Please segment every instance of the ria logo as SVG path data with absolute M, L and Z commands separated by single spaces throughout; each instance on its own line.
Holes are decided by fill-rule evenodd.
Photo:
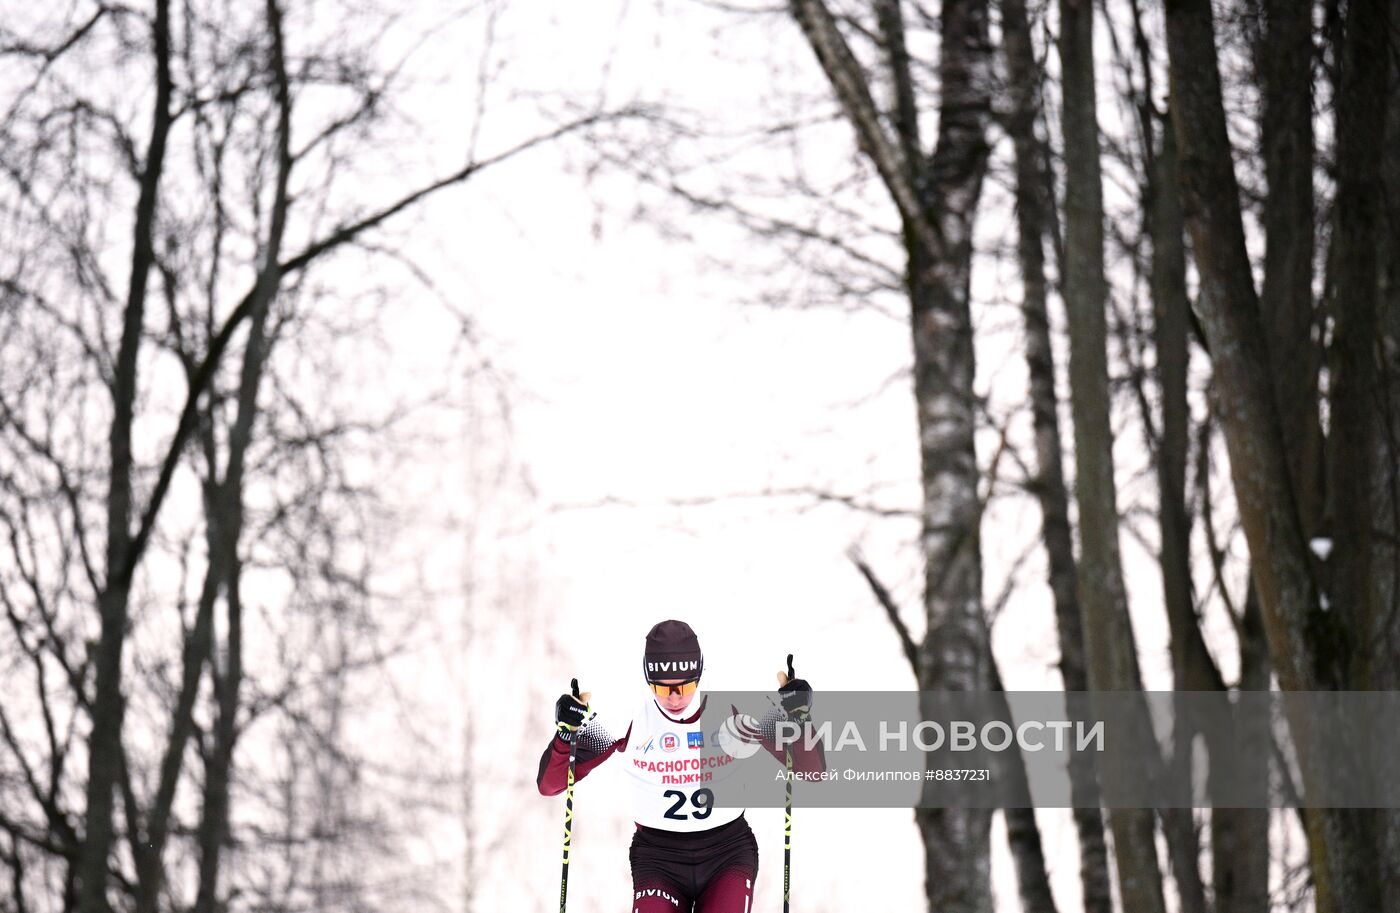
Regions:
M 663 751 L 670 753 L 675 752 L 679 746 L 679 737 L 674 733 L 668 733 L 662 735 L 660 739 L 660 746 Z

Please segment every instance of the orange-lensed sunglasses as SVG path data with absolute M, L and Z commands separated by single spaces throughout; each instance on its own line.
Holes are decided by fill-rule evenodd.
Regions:
M 690 696 L 698 687 L 698 679 L 675 684 L 665 684 L 648 681 L 649 686 L 657 696 L 664 697 L 674 693 L 684 696 Z

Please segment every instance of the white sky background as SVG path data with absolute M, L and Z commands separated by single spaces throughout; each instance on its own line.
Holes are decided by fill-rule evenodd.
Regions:
M 893 633 L 844 552 L 857 543 L 902 601 L 918 636 L 919 569 L 912 525 L 797 498 L 723 497 L 809 485 L 912 510 L 919 503 L 914 409 L 907 379 L 889 380 L 910 362 L 907 323 L 880 311 L 768 309 L 751 303 L 764 289 L 752 270 L 774 259 L 752 236 L 677 206 L 668 216 L 694 234 L 692 241 L 663 238 L 650 223 L 630 220 L 631 180 L 604 173 L 585 183 L 586 152 L 566 142 L 494 169 L 390 229 L 458 310 L 470 314 L 495 374 L 452 383 L 483 411 L 450 419 L 459 447 L 418 453 L 384 488 L 417 518 L 381 560 L 386 582 L 426 582 L 434 594 L 431 644 L 404 664 L 397 681 L 424 706 L 419 728 L 452 767 L 466 744 L 475 778 L 476 909 L 547 908 L 558 888 L 562 799 L 539 798 L 532 785 L 537 758 L 551 735 L 551 702 L 575 674 L 618 735 L 638 700 L 637 670 L 644 633 L 658 619 L 681 617 L 696 627 L 706 654 L 707 688 L 769 688 L 786 652 L 818 691 L 902 689 L 914 685 Z M 484 156 L 538 130 L 564 93 L 580 101 L 666 100 L 694 112 L 718 131 L 785 107 L 784 92 L 826 89 L 796 26 L 782 17 L 744 25 L 693 2 L 607 2 L 503 5 L 495 24 L 479 152 Z M 922 850 L 909 810 L 799 810 L 795 823 L 794 908 L 809 913 L 850 909 L 919 909 L 922 905 Z M 486 18 L 479 13 L 436 33 L 421 51 L 423 81 L 408 101 L 426 142 L 397 156 L 442 172 L 459 162 L 470 124 Z M 570 910 L 621 911 L 629 896 L 630 811 L 621 769 L 606 764 L 578 788 Z M 1037 551 L 993 634 L 1008 689 L 1058 687 L 1053 609 Z M 411 284 L 395 307 L 393 389 L 408 389 L 444 370 L 454 329 L 431 294 Z M 979 342 L 979 387 L 1003 415 L 1026 396 L 1017 313 L 1010 305 L 982 309 Z M 1168 664 L 1156 569 L 1140 547 L 1122 536 L 1148 683 L 1165 687 Z M 995 504 L 982 527 L 986 593 L 994 599 L 1012 562 L 1038 534 L 1039 512 L 1021 498 Z M 781 810 L 752 810 L 762 858 L 755 910 L 777 910 L 782 902 Z M 1061 910 L 1078 907 L 1077 855 L 1067 814 L 1040 816 Z M 446 827 L 423 837 L 423 874 L 455 885 L 462 876 L 463 838 Z M 1019 295 L 1009 263 L 996 273 L 981 265 L 975 282 L 981 300 Z M 1011 238 L 1005 192 L 988 185 L 984 239 Z M 994 872 L 1001 910 L 1017 910 L 1013 875 L 998 828 Z M 1144 460 L 1136 425 L 1118 436 L 1121 477 L 1126 480 Z M 839 126 L 833 157 L 848 157 L 851 136 Z M 510 404 L 508 430 L 496 408 L 498 386 Z M 773 288 L 795 285 L 779 270 Z M 994 440 L 978 443 L 984 465 Z

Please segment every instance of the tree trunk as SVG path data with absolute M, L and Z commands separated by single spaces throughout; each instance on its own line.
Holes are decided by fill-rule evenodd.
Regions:
M 1328 356 L 1330 378 L 1330 445 L 1328 449 L 1328 511 L 1333 527 L 1334 548 L 1329 561 L 1332 584 L 1331 601 L 1350 629 L 1375 634 L 1380 623 L 1374 600 L 1371 570 L 1372 468 L 1378 415 L 1382 415 L 1377 370 L 1379 267 L 1375 240 L 1381 229 L 1381 159 L 1386 111 L 1384 94 L 1389 68 L 1386 16 L 1380 0 L 1348 4 L 1341 60 L 1341 85 L 1337 105 L 1336 198 L 1332 281 L 1334 330 Z M 1356 651 L 1350 686 L 1370 690 L 1370 649 Z
M 1217 808 L 1211 812 L 1211 833 L 1215 913 L 1268 913 L 1270 906 L 1268 887 L 1269 863 L 1268 835 L 1270 815 L 1268 808 Z M 1234 757 L 1240 781 L 1249 788 L 1258 790 L 1255 796 L 1263 805 L 1271 771 L 1272 739 L 1267 722 L 1257 715 L 1236 712 Z M 1241 675 L 1239 691 L 1270 691 L 1270 672 L 1257 593 L 1252 583 L 1247 592 L 1242 618 L 1239 625 Z
M 926 636 L 918 647 L 916 674 L 923 690 L 985 691 L 989 686 L 988 653 L 981 602 L 980 519 L 974 439 L 976 409 L 970 298 L 972 230 L 989 152 L 986 134 L 991 112 L 992 63 L 986 0 L 948 0 L 941 11 L 940 132 L 932 156 L 923 155 L 899 0 L 878 0 L 876 10 L 895 98 L 892 137 L 872 96 L 869 81 L 822 0 L 791 0 L 790 9 L 813 49 L 856 136 L 859 148 L 870 158 L 900 214 L 908 256 L 907 270 L 923 495 L 921 548 L 924 561 Z M 987 810 L 919 808 L 915 816 L 925 847 L 927 903 L 940 913 L 990 913 L 990 814 Z
M 1061 0 L 1060 54 L 1063 74 L 1063 125 L 1066 172 L 1064 296 L 1069 317 L 1071 355 L 1070 378 L 1077 472 L 1076 495 L 1080 513 L 1081 559 L 1079 570 L 1090 688 L 1100 691 L 1131 691 L 1141 689 L 1117 542 L 1118 522 L 1112 454 L 1105 321 L 1107 298 L 1103 249 L 1103 212 L 1094 75 L 1092 4 L 1087 0 Z M 1150 811 L 1116 808 L 1109 811 L 1120 891 L 1125 909 L 1147 913 L 1163 913 L 1165 908 Z
M 1383 159 L 1382 172 L 1385 202 L 1384 227 L 1379 236 L 1382 270 L 1379 326 L 1380 342 L 1380 369 L 1379 388 L 1382 398 L 1374 461 L 1373 504 L 1374 529 L 1372 558 L 1376 584 L 1374 598 L 1382 623 L 1377 627 L 1371 661 L 1373 687 L 1382 690 L 1400 690 L 1400 157 L 1392 153 L 1400 146 L 1400 63 L 1392 59 L 1387 93 L 1388 107 L 1384 148 L 1393 151 Z M 1387 913 L 1400 913 L 1400 810 L 1382 810 L 1379 814 L 1382 909 Z M 1390 2 L 1391 46 L 1400 46 L 1400 0 Z
M 986 3 L 960 0 L 944 4 L 941 68 L 943 90 L 941 132 L 928 168 L 932 191 L 924 216 L 944 245 L 936 256 L 910 238 L 911 321 L 923 491 L 923 549 L 925 561 L 925 605 L 929 629 L 920 650 L 927 688 L 979 691 L 989 686 L 988 657 L 981 606 L 980 519 L 974 439 L 976 414 L 975 377 L 970 301 L 973 224 L 989 151 L 985 133 L 990 113 L 991 66 Z
M 1042 536 L 1049 568 L 1049 581 L 1055 605 L 1062 682 L 1067 691 L 1087 692 L 1081 612 L 1066 489 L 1061 461 L 1063 449 L 1059 425 L 1054 358 L 1048 315 L 1044 246 L 1050 228 L 1048 212 L 1056 205 L 1042 176 L 1042 144 L 1034 133 L 1039 116 L 1038 72 L 1024 0 L 1001 0 L 1002 30 L 1012 105 L 1006 125 L 1014 146 L 1018 253 L 1023 285 L 1023 313 L 1036 454 L 1036 477 L 1034 487 L 1042 515 Z M 1080 876 L 1085 913 L 1112 913 L 1112 900 L 1102 815 L 1093 757 L 1087 753 L 1075 753 L 1070 760 L 1071 791 L 1080 855 Z
M 1319 345 L 1314 340 L 1313 289 L 1314 213 L 1312 99 L 1312 0 L 1264 0 L 1262 37 L 1257 66 L 1263 95 L 1261 144 L 1267 188 L 1263 216 L 1266 239 L 1264 282 L 1260 299 L 1270 363 L 1288 369 L 1272 371 L 1273 387 L 1304 534 L 1310 538 L 1322 530 L 1322 438 L 1318 404 Z
M 1217 67 L 1210 0 L 1168 0 L 1167 25 L 1174 123 L 1182 156 L 1182 174 L 1188 225 L 1202 282 L 1201 307 L 1213 361 L 1217 412 L 1224 428 L 1239 512 L 1249 548 L 1273 665 L 1285 690 L 1310 691 L 1346 686 L 1344 643 L 1334 615 L 1322 611 L 1287 461 L 1280 418 L 1275 406 L 1263 325 L 1249 265 Z M 1344 810 L 1310 809 L 1307 820 L 1318 913 L 1376 909 L 1379 899 L 1373 865 L 1374 847 L 1359 816 Z M 1310 719 L 1294 713 L 1289 721 L 1301 751 L 1311 754 Z
M 1161 554 L 1165 600 L 1170 632 L 1174 687 L 1179 691 L 1225 693 L 1226 686 L 1202 636 L 1195 608 L 1190 568 L 1190 520 L 1187 513 L 1185 486 L 1190 434 L 1187 397 L 1188 337 L 1190 306 L 1186 282 L 1185 229 L 1180 200 L 1178 153 L 1171 129 L 1164 130 L 1149 194 L 1152 241 L 1152 281 L 1158 376 L 1162 401 L 1161 439 L 1157 455 L 1160 506 Z M 1266 913 L 1268 864 L 1267 811 L 1216 807 L 1210 816 L 1213 883 L 1216 913 Z M 1172 853 L 1172 863 L 1183 910 L 1205 910 L 1205 898 L 1197 863 L 1199 848 L 1190 814 L 1163 814 Z M 1173 764 L 1189 766 L 1191 739 L 1197 729 L 1189 718 L 1177 715 Z M 1241 756 L 1235 745 L 1211 744 L 1208 749 L 1212 767 L 1228 759 L 1235 764 Z M 1256 783 L 1266 782 L 1269 755 L 1262 752 L 1244 757 L 1259 758 Z M 1266 664 L 1263 688 L 1268 686 Z
M 157 89 L 151 134 L 140 178 L 140 190 L 133 233 L 133 250 L 128 293 L 123 316 L 123 330 L 113 378 L 113 415 L 109 438 L 110 475 L 107 506 L 106 580 L 98 600 L 101 620 L 88 747 L 87 804 L 83 846 L 79 862 L 79 904 L 84 913 L 107 913 L 107 869 L 112 845 L 114 788 L 121 763 L 124 707 L 122 672 L 132 571 L 132 436 L 148 276 L 155 259 L 153 243 L 158 195 L 171 121 L 170 17 L 168 0 L 157 0 L 153 31 Z
M 1009 784 L 1014 800 L 1003 810 L 1008 834 L 1008 844 L 1015 864 L 1022 913 L 1058 913 L 1048 879 L 1043 846 L 1037 822 L 1023 756 L 1017 751 L 995 753 L 993 760 L 996 769 L 993 774 L 1000 782 Z M 989 665 L 992 691 L 997 701 L 997 714 L 1001 720 L 1011 721 L 1012 715 L 995 657 L 989 651 Z M 986 636 L 990 640 L 990 630 Z
M 1187 399 L 1189 301 L 1186 286 L 1184 226 L 1180 209 L 1176 149 L 1169 131 L 1164 131 L 1161 149 L 1147 159 L 1151 170 L 1147 177 L 1148 226 L 1152 239 L 1151 286 L 1153 299 L 1157 378 L 1161 393 L 1161 432 L 1156 456 L 1159 496 L 1160 561 L 1166 614 L 1169 626 L 1174 688 L 1180 691 L 1223 691 L 1219 672 L 1205 645 L 1196 616 L 1190 566 L 1190 520 L 1186 510 L 1185 477 L 1189 439 L 1189 410 Z M 1163 809 L 1161 816 L 1182 913 L 1205 913 L 1204 889 L 1199 872 L 1199 841 L 1190 809 Z M 1189 772 L 1191 744 L 1196 728 L 1187 714 L 1178 713 L 1174 720 L 1172 765 Z M 1155 143 L 1155 117 L 1143 116 L 1146 145 Z
M 1189 303 L 1187 290 L 1183 216 L 1180 203 L 1177 152 L 1174 138 L 1166 131 L 1155 161 L 1156 171 L 1149 188 L 1153 256 L 1151 269 L 1158 379 L 1161 388 L 1162 416 L 1157 462 L 1160 506 L 1161 558 L 1165 603 L 1169 624 L 1175 688 L 1188 691 L 1221 691 L 1225 685 L 1202 637 L 1195 611 L 1190 563 L 1190 521 L 1187 513 L 1185 487 L 1190 435 L 1187 395 Z
M 992 67 L 986 0 L 947 0 L 942 11 L 940 133 L 928 166 L 931 190 L 923 217 L 944 246 L 931 252 L 909 233 L 911 318 L 923 496 L 922 552 L 925 565 L 924 599 L 927 631 L 919 651 L 922 689 L 974 691 L 989 689 L 988 653 L 981 597 L 980 517 L 974 439 L 976 411 L 970 295 L 973 226 L 989 152 L 986 132 L 990 114 Z M 921 809 L 916 817 L 926 846 L 926 897 L 930 910 L 942 913 L 991 913 L 989 811 L 976 809 Z
M 162 759 L 158 784 L 146 821 L 145 834 L 139 841 L 133 838 L 133 850 L 138 872 L 137 913 L 156 913 L 165 878 L 164 853 L 168 838 L 171 816 L 189 742 L 195 731 L 194 709 L 212 643 L 216 602 L 226 576 L 219 544 L 218 521 L 213 515 L 218 481 L 212 480 L 206 487 L 206 502 L 210 511 L 208 537 L 209 557 L 193 623 L 183 645 L 181 687 L 171 713 L 170 731 Z
M 1392 48 L 1388 40 L 1388 18 L 1383 0 L 1354 1 L 1347 6 L 1337 111 L 1335 228 L 1333 234 L 1333 336 L 1328 354 L 1329 376 L 1328 514 L 1333 528 L 1333 550 L 1328 563 L 1333 609 L 1349 631 L 1360 632 L 1359 643 L 1350 657 L 1348 687 L 1369 691 L 1376 687 L 1374 670 L 1393 665 L 1393 652 L 1382 647 L 1393 621 L 1378 603 L 1372 566 L 1375 459 L 1380 415 L 1385 414 L 1378 367 L 1380 267 L 1376 239 L 1381 232 L 1382 165 L 1387 107 L 1385 96 Z M 1375 908 L 1380 908 L 1386 863 L 1380 854 L 1386 816 L 1370 810 L 1353 810 L 1342 820 L 1352 828 L 1346 834 L 1374 854 L 1344 859 L 1347 884 Z
M 227 619 L 222 672 L 213 650 L 206 653 L 213 682 L 217 709 L 213 729 L 213 739 L 206 756 L 202 811 L 198 831 L 199 879 L 195 913 L 216 913 L 219 909 L 219 874 L 229 829 L 230 790 L 234 750 L 239 733 L 238 720 L 242 679 L 242 641 L 241 560 L 238 553 L 244 522 L 244 469 L 257 411 L 257 397 L 270 344 L 266 332 L 269 308 L 279 280 L 276 266 L 281 230 L 280 224 L 274 230 L 275 241 L 261 281 L 263 303 L 251 320 L 239 388 L 238 413 L 229 435 L 229 459 L 223 482 L 217 485 L 211 520 L 219 534 L 211 544 L 218 549 L 223 576 Z M 285 178 L 281 180 L 279 202 L 285 209 Z M 274 223 L 284 222 L 274 216 Z
M 258 303 L 252 316 L 240 377 L 237 415 L 228 435 L 230 455 L 216 505 L 223 537 L 218 544 L 228 573 L 225 591 L 227 614 L 226 639 L 222 673 L 213 654 L 209 658 L 217 704 L 213 743 L 206 766 L 203 812 L 199 830 L 199 881 L 195 913 L 216 913 L 220 910 L 219 887 L 221 865 L 230 825 L 229 813 L 234 751 L 239 733 L 240 690 L 243 678 L 241 572 L 239 545 L 244 523 L 244 478 L 246 461 L 258 412 L 259 391 L 272 342 L 267 331 L 270 310 L 281 284 L 281 249 L 287 221 L 290 173 L 293 165 L 290 136 L 292 103 L 285 54 L 282 13 L 276 0 L 266 0 L 265 13 L 268 25 L 270 69 L 275 81 L 279 116 L 277 130 L 277 170 L 272 215 L 255 293 Z

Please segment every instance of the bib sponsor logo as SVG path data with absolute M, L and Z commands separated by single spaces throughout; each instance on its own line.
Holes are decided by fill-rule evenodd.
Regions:
M 668 774 L 691 771 L 700 771 L 724 767 L 734 762 L 735 758 L 722 752 L 712 754 L 690 755 L 671 760 L 658 760 L 648 761 L 638 758 L 631 759 L 635 770 L 639 772 Z
M 649 753 L 655 746 L 655 737 L 651 737 L 641 749 L 641 753 L 644 754 Z
M 660 738 L 660 746 L 663 751 L 670 753 L 675 752 L 679 747 L 679 737 L 674 733 L 664 733 Z
M 704 745 L 704 737 L 702 732 L 689 732 L 687 735 L 687 747 L 690 749 L 701 749 Z

